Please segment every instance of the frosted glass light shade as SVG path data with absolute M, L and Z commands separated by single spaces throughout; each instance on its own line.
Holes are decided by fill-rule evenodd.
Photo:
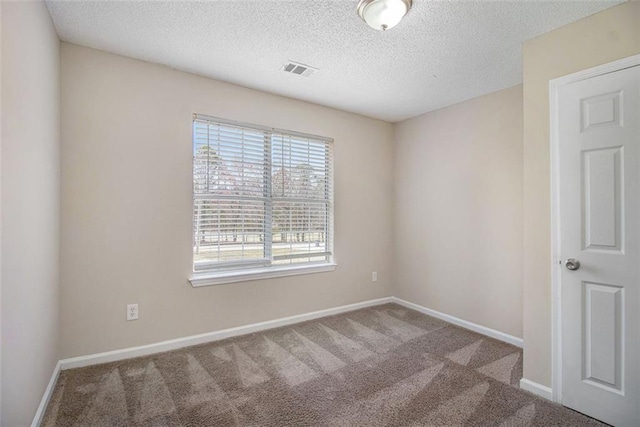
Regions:
M 375 29 L 384 31 L 397 25 L 406 14 L 410 8 L 412 3 L 411 0 L 361 0 L 358 5 L 357 9 L 360 16 L 368 25 Z

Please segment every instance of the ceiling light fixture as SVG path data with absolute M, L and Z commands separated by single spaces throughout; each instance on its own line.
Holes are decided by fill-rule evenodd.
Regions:
M 358 14 L 369 26 L 375 29 L 384 31 L 397 25 L 410 9 L 412 5 L 412 0 L 360 0 L 357 7 Z

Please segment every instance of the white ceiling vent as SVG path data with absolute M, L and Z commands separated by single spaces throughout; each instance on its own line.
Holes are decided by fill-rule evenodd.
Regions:
M 288 73 L 296 74 L 305 77 L 309 77 L 318 71 L 318 69 L 310 66 L 298 63 L 291 61 L 287 61 L 282 68 L 282 70 Z

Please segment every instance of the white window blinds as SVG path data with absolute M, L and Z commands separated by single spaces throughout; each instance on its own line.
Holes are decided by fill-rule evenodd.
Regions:
M 332 254 L 332 141 L 321 137 L 233 122 L 196 115 L 193 122 L 194 259 L 194 271 L 223 271 L 330 262 Z

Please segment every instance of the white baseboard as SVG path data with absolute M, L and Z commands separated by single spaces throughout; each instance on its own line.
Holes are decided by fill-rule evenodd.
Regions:
M 507 343 L 511 344 L 520 348 L 523 348 L 523 339 L 471 322 L 446 314 L 409 302 L 396 297 L 391 297 L 392 301 L 403 306 L 456 325 Z
M 152 344 L 122 349 L 60 360 L 61 369 L 64 370 L 117 361 L 169 351 L 185 347 L 212 342 L 293 324 L 364 308 L 392 302 L 392 296 L 378 299 L 326 309 L 278 319 L 231 328 L 207 333 L 174 339 Z
M 178 349 L 189 346 L 207 343 L 275 328 L 364 308 L 394 302 L 403 306 L 443 320 L 519 347 L 523 347 L 523 339 L 470 322 L 394 297 L 386 297 L 378 299 L 326 309 L 283 318 L 236 327 L 207 333 L 179 338 L 156 343 L 83 356 L 64 359 L 60 360 L 60 368 L 64 370 L 111 362 L 149 355 Z
M 545 386 L 527 379 L 523 378 L 520 381 L 520 388 L 548 400 L 553 400 L 552 392 L 552 388 Z
M 31 427 L 38 427 L 41 423 L 45 414 L 46 409 L 49 402 L 51 398 L 61 370 L 61 363 L 62 362 L 58 361 L 55 366 L 52 375 L 43 395 L 41 402 L 37 409 L 36 413 L 32 422 Z

